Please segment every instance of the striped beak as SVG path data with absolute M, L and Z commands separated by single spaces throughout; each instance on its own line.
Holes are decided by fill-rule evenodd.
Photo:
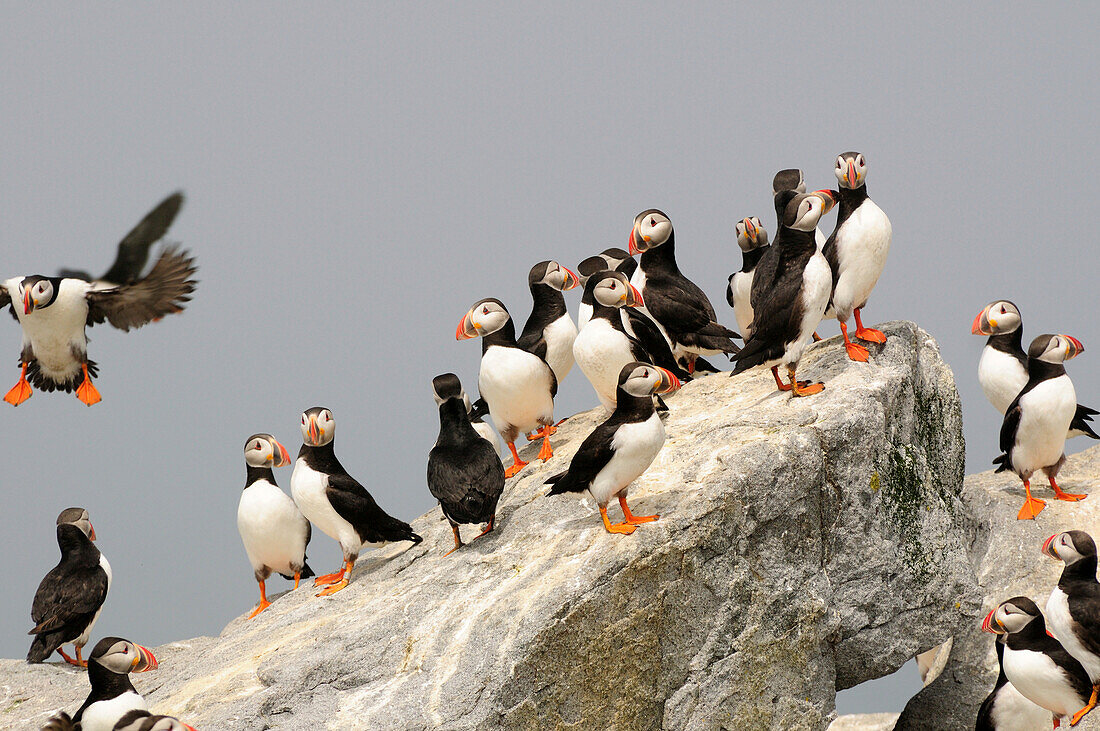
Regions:
M 281 467 L 290 464 L 290 458 L 287 449 L 279 441 L 272 439 L 273 443 L 277 450 L 277 455 L 273 453 L 273 467 Z
M 631 231 L 628 244 L 628 253 L 633 256 L 641 253 L 636 243 L 636 226 Z
M 623 293 L 623 297 L 625 301 L 624 306 L 629 307 L 644 307 L 644 302 L 641 293 L 632 285 L 628 284 L 629 290 Z
M 309 418 L 307 433 L 312 446 L 316 446 L 320 444 L 320 439 L 323 435 L 323 430 L 318 427 L 316 416 L 311 415 Z
M 657 393 L 666 394 L 673 393 L 681 388 L 681 383 L 677 377 L 671 372 L 663 368 L 658 367 L 657 369 L 661 374 L 661 380 L 656 390 Z
M 858 181 L 858 178 L 855 166 L 853 160 L 848 160 L 848 167 L 845 178 L 849 188 L 855 188 Z
M 1065 335 L 1061 335 L 1068 342 L 1065 360 L 1071 359 L 1082 353 L 1084 350 L 1083 344 L 1077 339 L 1071 336 Z
M 156 669 L 159 665 L 156 659 L 149 649 L 135 644 L 134 646 L 138 651 L 138 655 L 134 660 L 131 668 L 131 672 L 143 672 Z
M 1006 634 L 1004 629 L 999 620 L 995 619 L 996 607 L 984 619 L 981 625 L 981 631 L 996 634 Z
M 1041 553 L 1056 560 L 1061 560 L 1057 554 L 1057 550 L 1053 545 L 1054 540 L 1058 537 L 1059 534 L 1055 534 L 1046 539 L 1041 549 Z
M 992 335 L 991 324 L 988 317 L 988 306 L 978 313 L 973 322 L 971 332 L 975 335 Z
M 93 526 L 89 523 L 89 531 L 88 538 L 92 541 L 96 541 L 96 534 Z
M 565 276 L 565 286 L 563 287 L 563 291 L 571 290 L 580 284 L 580 280 L 578 276 L 566 267 L 560 266 L 561 269 Z
M 25 288 L 24 293 L 23 301 L 24 305 L 24 315 L 29 314 L 32 310 L 31 292 L 30 288 Z
M 471 339 L 478 336 L 478 330 L 476 325 L 473 321 L 473 311 L 471 310 L 466 313 L 456 329 L 456 340 Z
M 836 202 L 837 194 L 833 191 L 825 189 L 816 191 L 811 194 L 821 199 L 824 205 L 822 215 L 824 215 L 830 211 Z
M 754 224 L 750 218 L 746 218 L 742 220 L 742 222 L 745 228 L 745 232 L 747 239 L 751 242 L 755 242 L 759 231 L 758 227 Z

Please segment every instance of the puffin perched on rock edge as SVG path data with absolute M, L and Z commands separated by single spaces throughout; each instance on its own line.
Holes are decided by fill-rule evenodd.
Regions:
M 1096 582 L 1097 558 L 1095 542 L 1087 532 L 1072 530 L 1050 536 L 1043 544 L 1041 552 L 1048 557 L 1062 561 L 1065 565 L 1057 585 L 1052 591 L 1046 603 L 1045 612 L 1050 629 L 1066 649 L 1084 668 L 1093 686 L 1090 702 L 1095 704 L 1100 686 L 1100 583 Z
M 91 687 L 90 693 L 83 704 L 71 719 L 80 725 L 81 731 L 113 731 L 121 720 L 133 711 L 148 711 L 148 706 L 144 698 L 136 691 L 129 678 L 129 673 L 153 670 L 159 667 L 156 658 L 147 648 L 118 637 L 105 637 L 96 644 L 88 661 L 88 676 Z

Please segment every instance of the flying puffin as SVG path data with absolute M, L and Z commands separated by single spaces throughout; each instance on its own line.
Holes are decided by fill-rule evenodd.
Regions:
M 69 508 L 60 513 L 56 522 L 57 541 L 61 551 L 61 560 L 41 581 L 32 603 L 31 616 L 36 625 L 27 633 L 35 636 L 27 655 L 27 663 L 42 663 L 56 650 L 66 662 L 79 667 L 88 667 L 81 653 L 98 618 L 110 586 L 112 574 L 109 562 L 92 543 L 96 537 L 87 512 L 84 508 Z M 75 659 L 68 656 L 61 647 L 65 642 L 73 642 L 75 649 Z
M 1008 680 L 1004 670 L 1003 656 L 1004 652 L 1004 635 L 997 635 L 995 643 L 999 672 L 994 688 L 980 706 L 975 725 L 975 731 L 1032 731 L 1040 728 L 1048 722 L 1049 712 L 1025 698 Z
M 752 297 L 754 312 L 753 331 L 742 350 L 732 357 L 736 362 L 733 375 L 760 364 L 770 366 L 779 391 L 792 390 L 795 396 L 808 396 L 824 390 L 823 384 L 799 382 L 795 376 L 798 364 L 807 343 L 823 315 L 828 302 L 831 279 L 828 264 L 815 244 L 813 232 L 822 215 L 832 209 L 835 199 L 832 191 L 818 191 L 804 195 L 789 189 L 776 195 L 776 206 L 783 209 L 783 227 L 769 250 L 775 253 L 776 265 L 771 279 L 764 278 L 759 270 L 753 280 Z M 779 364 L 787 368 L 790 384 L 783 383 L 778 372 Z
M 429 455 L 427 470 L 427 481 L 430 493 L 438 500 L 454 534 L 455 545 L 445 556 L 461 547 L 460 524 L 488 524 L 484 531 L 474 538 L 479 538 L 493 530 L 497 503 L 503 491 L 505 480 L 504 469 L 498 454 L 472 427 L 467 415 L 467 399 L 457 376 L 451 372 L 433 378 L 434 397 L 439 407 L 440 427 L 438 438 Z
M 8 305 L 23 329 L 20 379 L 3 399 L 15 407 L 30 398 L 32 385 L 43 391 L 76 391 L 76 397 L 89 406 L 99 402 L 101 398 L 91 379 L 97 375 L 97 364 L 88 359 L 86 327 L 105 322 L 126 332 L 167 315 L 182 311 L 197 283 L 191 278 L 196 270 L 193 259 L 185 252 L 170 246 L 165 248 L 157 262 L 145 277 L 130 283 L 108 288 L 76 278 L 29 276 L 9 278 L 0 287 L 0 308 Z
M 272 604 L 266 598 L 265 580 L 274 572 L 294 581 L 294 589 L 298 588 L 300 579 L 315 576 L 306 562 L 306 549 L 311 537 L 311 526 L 292 499 L 277 486 L 272 468 L 285 466 L 291 463 L 287 449 L 270 434 L 260 433 L 248 437 L 244 449 L 246 468 L 246 484 L 239 501 L 237 516 L 238 529 L 260 590 L 260 603 L 247 619 L 253 618 Z
M 884 343 L 887 337 L 880 331 L 863 326 L 860 313 L 884 268 L 892 237 L 892 227 L 886 215 L 868 196 L 865 183 L 867 168 L 864 156 L 857 152 L 844 152 L 838 156 L 834 172 L 839 184 L 837 224 L 823 248 L 832 270 L 833 286 L 829 316 L 835 315 L 841 329 L 849 359 L 865 362 L 869 356 L 867 348 L 849 340 L 847 322 L 854 312 L 857 329 L 854 337 L 869 342 Z
M 573 365 L 572 344 L 579 330 L 568 313 L 564 297 L 560 292 L 572 289 L 580 283 L 577 275 L 554 261 L 544 261 L 538 263 L 530 270 L 528 280 L 533 302 L 533 308 L 517 340 L 518 346 L 541 357 L 550 365 L 559 383 L 566 377 Z
M 456 330 L 456 339 L 470 339 L 480 335 L 482 339 L 482 355 L 478 383 L 480 394 L 485 400 L 497 430 L 511 451 L 514 461 L 505 471 L 505 477 L 514 477 L 527 463 L 520 459 L 514 443 L 520 432 L 533 432 L 544 440 L 537 458 L 544 461 L 553 456 L 550 438 L 553 425 L 553 400 L 557 390 L 557 381 L 553 371 L 542 357 L 518 346 L 511 317 L 502 302 L 492 297 L 476 302 L 463 317 Z
M 177 191 L 168 196 L 143 218 L 118 244 L 116 259 L 106 273 L 97 279 L 86 271 L 63 269 L 58 273 L 59 277 L 78 279 L 92 283 L 99 288 L 107 288 L 132 283 L 138 279 L 147 262 L 150 248 L 166 234 L 182 206 L 184 199 L 182 192 Z
M 757 263 L 769 248 L 768 235 L 757 217 L 746 217 L 736 224 L 736 239 L 743 255 L 743 266 L 741 270 L 730 275 L 726 295 L 728 304 L 733 308 L 740 332 L 747 338 L 752 334 L 753 308 L 750 300 L 754 269 Z
M 991 303 L 981 310 L 975 318 L 972 327 L 972 334 L 989 336 L 978 365 L 978 378 L 986 397 L 1002 415 L 1028 381 L 1027 355 L 1022 347 L 1022 318 L 1018 308 L 1013 302 L 1000 300 Z M 1068 437 L 1087 435 L 1095 439 L 1100 439 L 1089 423 L 1098 411 L 1078 404 Z
M 1047 601 L 1045 611 L 1050 629 L 1070 654 L 1083 666 L 1093 686 L 1090 703 L 1095 703 L 1100 682 L 1100 584 L 1096 580 L 1097 563 L 1096 546 L 1091 536 L 1083 531 L 1071 530 L 1054 535 L 1046 540 L 1041 549 L 1043 554 L 1065 563 L 1060 579 Z
M 1004 453 L 992 462 L 998 465 L 996 472 L 1013 470 L 1024 483 L 1026 499 L 1017 519 L 1033 519 L 1045 508 L 1045 501 L 1030 497 L 1030 478 L 1035 471 L 1041 470 L 1046 474 L 1057 499 L 1071 501 L 1083 500 L 1087 495 L 1064 493 L 1057 484 L 1055 478 L 1065 460 L 1064 447 L 1067 432 L 1076 412 L 1076 393 L 1062 363 L 1084 351 L 1080 341 L 1070 336 L 1044 334 L 1035 339 L 1029 347 L 1028 382 L 1007 409 L 1000 433 L 1000 449 Z
M 609 270 L 620 271 L 629 279 L 637 269 L 637 263 L 628 252 L 618 248 L 609 248 L 599 254 L 583 260 L 576 268 L 582 291 L 587 282 L 588 278 L 597 273 Z M 578 330 L 582 329 L 591 317 L 592 311 L 591 301 L 586 303 L 583 297 L 578 307 Z
M 694 373 L 696 358 L 700 355 L 711 355 L 720 353 L 735 354 L 740 349 L 730 340 L 741 336 L 717 322 L 713 307 L 701 289 L 681 273 L 676 263 L 674 233 L 671 221 L 664 213 L 656 209 L 647 209 L 635 217 L 629 241 L 630 254 L 642 253 L 638 268 L 631 278 L 631 283 L 641 294 L 645 303 L 642 309 L 660 327 L 678 358 L 682 355 L 686 360 L 688 373 Z
M 314 585 L 328 585 L 317 596 L 328 596 L 345 588 L 349 583 L 355 561 L 364 546 L 379 546 L 389 542 L 410 541 L 415 545 L 423 539 L 411 529 L 410 525 L 385 513 L 365 488 L 347 473 L 336 457 L 334 450 L 335 422 L 331 411 L 323 407 L 313 407 L 303 413 L 301 423 L 303 442 L 291 478 L 291 494 L 303 516 L 339 543 L 343 552 L 344 564 L 340 571 L 315 578 Z
M 583 441 L 571 461 L 567 471 L 550 477 L 545 483 L 553 486 L 548 495 L 588 491 L 598 505 L 605 529 L 610 533 L 631 534 L 639 524 L 657 520 L 659 515 L 637 516 L 632 514 L 626 501 L 629 485 L 645 472 L 665 442 L 664 426 L 654 409 L 653 398 L 655 394 L 675 392 L 681 384 L 670 371 L 642 362 L 633 362 L 625 365 L 620 372 L 614 412 Z M 624 515 L 624 522 L 612 525 L 607 514 L 607 505 L 612 497 L 617 497 Z
M 1054 728 L 1058 728 L 1061 718 L 1071 718 L 1070 725 L 1076 725 L 1094 705 L 1089 703 L 1092 685 L 1085 670 L 1047 630 L 1043 616 L 1034 602 L 1027 597 L 1019 596 L 1004 602 L 989 613 L 982 622 L 982 631 L 1006 636 L 1002 664 L 1007 679 L 1026 699 L 1052 712 Z
M 173 717 L 164 715 L 152 715 L 148 711 L 134 710 L 123 716 L 114 727 L 115 731 L 197 731 L 193 728 Z
M 83 705 L 78 710 L 72 720 L 80 725 L 81 731 L 114 731 L 120 720 L 132 711 L 148 711 L 148 705 L 142 696 L 137 693 L 128 676 L 132 672 L 143 672 L 157 668 L 158 664 L 154 656 L 147 648 L 118 637 L 105 637 L 96 644 L 88 661 L 88 674 L 91 690 Z

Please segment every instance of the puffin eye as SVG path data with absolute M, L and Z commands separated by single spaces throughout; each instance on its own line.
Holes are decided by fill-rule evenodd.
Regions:
M 617 286 L 615 282 L 612 282 L 610 285 L 610 289 L 614 290 L 616 287 Z
M 1006 314 L 1006 308 L 1002 305 L 1000 308 L 1000 310 L 1001 314 Z
M 483 315 L 485 315 L 489 314 L 489 311 L 487 307 L 483 307 Z
M 657 225 L 657 222 L 655 218 L 651 218 L 650 225 L 654 227 Z

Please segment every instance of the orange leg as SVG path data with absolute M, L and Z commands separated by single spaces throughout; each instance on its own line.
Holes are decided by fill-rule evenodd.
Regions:
M 28 366 L 25 362 L 22 366 L 20 378 L 16 385 L 9 390 L 3 400 L 14 406 L 19 405 L 31 397 L 32 391 L 30 384 L 27 382 L 25 377 Z
M 463 544 L 461 540 L 459 528 L 457 525 L 451 525 L 454 536 L 455 544 L 453 548 L 444 555 L 445 558 L 450 555 L 460 548 Z
M 533 441 L 556 433 L 557 429 L 557 425 L 552 425 L 550 426 L 542 426 L 537 430 L 526 435 L 527 441 Z M 547 435 L 547 429 L 549 432 Z
M 537 457 L 544 462 L 553 457 L 553 450 L 550 441 L 550 435 L 551 433 L 548 429 L 548 427 L 544 427 L 544 433 L 542 445 Z
M 608 532 L 627 535 L 634 532 L 636 528 L 635 526 L 625 522 L 616 524 L 611 523 L 607 514 L 606 506 L 601 506 L 600 511 L 605 528 Z
M 788 366 L 789 379 L 793 385 L 793 389 L 795 397 L 803 397 L 812 395 L 823 391 L 825 387 L 822 383 L 811 383 L 804 381 L 800 382 L 796 380 L 795 373 L 795 367 Z
M 1040 499 L 1036 499 L 1031 496 L 1029 480 L 1024 480 L 1024 484 L 1026 496 L 1025 502 L 1018 514 L 1018 520 L 1031 519 L 1035 519 L 1040 512 L 1045 508 L 1046 502 Z
M 298 589 L 301 576 L 301 572 L 299 571 L 294 573 L 294 590 Z
M 625 522 L 631 525 L 638 525 L 644 523 L 653 522 L 659 519 L 660 515 L 636 516 L 631 513 L 624 496 L 619 495 L 618 500 L 625 518 Z
M 868 349 L 861 345 L 851 342 L 848 335 L 847 323 L 839 322 L 841 328 L 848 357 L 852 360 L 860 362 L 867 362 L 869 359 L 869 353 Z
M 77 398 L 87 405 L 90 406 L 101 401 L 101 397 L 98 391 L 92 383 L 87 368 L 87 364 L 82 364 L 82 368 L 84 380 L 76 390 L 76 394 Z
M 314 586 L 326 585 L 336 583 L 343 579 L 346 569 L 345 565 L 340 571 L 333 573 L 315 577 L 314 582 Z
M 484 536 L 492 531 L 494 527 L 495 518 L 495 514 L 491 516 L 491 517 L 486 528 L 479 534 L 473 539 L 475 540 L 480 537 Z
M 886 336 L 879 330 L 864 327 L 861 320 L 861 308 L 854 309 L 854 315 L 857 327 L 855 337 L 869 342 L 882 343 L 886 343 Z
M 1090 699 L 1086 706 L 1075 713 L 1072 717 L 1070 723 L 1071 726 L 1075 726 L 1090 711 L 1096 706 L 1098 698 L 1098 691 L 1100 691 L 1100 685 L 1094 685 Z
M 1056 499 L 1067 501 L 1079 501 L 1084 499 L 1088 496 L 1085 494 L 1075 494 L 1062 491 L 1053 477 L 1048 476 L 1049 482 L 1055 494 Z
M 271 605 L 271 602 L 267 601 L 266 594 L 265 582 L 261 580 L 259 584 L 261 599 L 259 604 L 253 612 L 249 615 L 247 619 L 252 619 Z
M 82 658 L 82 646 L 74 645 L 75 650 L 76 654 L 76 659 L 80 666 L 86 668 L 88 664 L 87 661 Z
M 317 594 L 317 596 L 328 596 L 340 591 L 348 585 L 354 564 L 354 561 L 346 561 L 344 569 L 340 573 L 340 579 Z
M 519 473 L 528 463 L 521 460 L 515 447 L 514 442 L 508 442 L 508 446 L 513 456 L 514 460 L 513 464 L 505 470 L 505 477 L 510 478 Z
M 778 374 L 778 366 L 773 366 L 771 369 L 774 378 L 778 388 L 781 391 L 788 391 L 792 390 L 792 386 L 783 382 Z
M 77 667 L 87 667 L 87 663 L 80 658 L 80 648 L 77 648 L 77 658 L 75 659 L 66 654 L 63 649 L 59 647 L 58 652 L 67 663 Z

